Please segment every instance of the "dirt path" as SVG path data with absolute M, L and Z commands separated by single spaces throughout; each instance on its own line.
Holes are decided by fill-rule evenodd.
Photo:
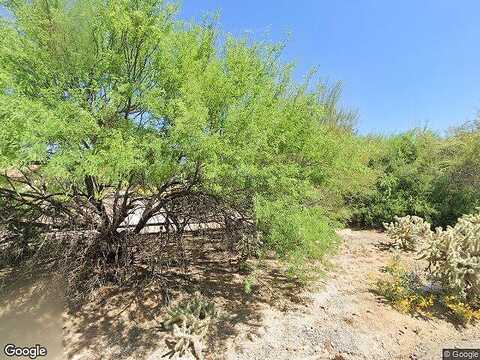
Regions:
M 310 304 L 301 310 L 290 311 L 286 313 L 268 306 L 263 309 L 263 323 L 253 336 L 247 325 L 240 331 L 241 335 L 231 340 L 230 349 L 224 358 L 229 359 L 248 360 L 287 359 L 419 359 L 441 359 L 441 349 L 448 347 L 480 348 L 480 326 L 471 326 L 464 329 L 456 329 L 453 324 L 439 319 L 426 320 L 399 313 L 388 305 L 383 303 L 370 291 L 374 277 L 380 275 L 380 269 L 388 262 L 392 255 L 389 251 L 379 249 L 378 244 L 386 241 L 385 235 L 369 231 L 344 230 L 339 233 L 345 240 L 339 253 L 334 260 L 334 269 L 328 273 L 325 279 L 325 286 L 309 294 Z
M 384 234 L 368 231 L 341 230 L 344 241 L 338 254 L 332 260 L 332 266 L 318 287 L 301 290 L 300 285 L 288 281 L 275 266 L 263 273 L 264 286 L 259 285 L 248 296 L 244 290 L 244 275 L 240 275 L 235 267 L 228 267 L 215 251 L 209 250 L 202 266 L 192 272 L 199 289 L 223 309 L 224 317 L 212 340 L 206 360 L 294 360 L 407 359 L 441 359 L 441 349 L 448 347 L 480 348 L 480 325 L 457 329 L 454 324 L 438 319 L 426 320 L 397 312 L 371 292 L 372 285 L 392 256 L 390 251 L 379 245 L 387 241 Z M 133 360 L 162 360 L 168 351 L 165 345 L 164 333 L 158 331 L 158 322 L 164 309 L 158 289 L 143 289 L 141 294 L 126 291 L 104 298 L 100 296 L 80 310 L 68 314 L 63 311 L 63 298 L 55 291 L 44 297 L 35 295 L 29 291 L 11 294 L 12 298 L 0 305 L 0 343 L 10 341 L 22 344 L 39 343 L 47 346 L 50 355 L 45 359 L 98 360 L 116 359 Z M 190 354 L 183 359 L 194 359 Z M 22 301 L 23 296 L 30 301 Z M 136 301 L 138 295 L 142 301 Z

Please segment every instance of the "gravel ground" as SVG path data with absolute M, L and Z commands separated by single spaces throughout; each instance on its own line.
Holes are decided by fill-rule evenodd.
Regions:
M 375 277 L 380 275 L 380 269 L 388 262 L 392 255 L 390 251 L 383 249 L 377 245 L 387 241 L 384 234 L 368 231 L 354 231 L 346 229 L 340 232 L 344 240 L 341 251 L 334 259 L 334 267 L 324 279 L 325 285 L 308 294 L 311 301 L 303 308 L 285 313 L 267 306 L 263 310 L 263 322 L 261 328 L 252 334 L 248 326 L 242 325 L 239 336 L 231 340 L 229 350 L 223 358 L 231 360 L 304 359 L 333 359 L 337 360 L 346 359 L 441 359 L 441 348 L 453 347 L 480 348 L 480 325 L 458 329 L 451 323 L 438 319 L 427 320 L 400 313 L 385 304 L 370 291 Z
M 346 229 L 338 232 L 344 240 L 338 255 L 334 256 L 328 271 L 315 285 L 305 289 L 286 279 L 275 261 L 265 268 L 261 276 L 262 285 L 255 287 L 252 294 L 244 294 L 244 276 L 234 267 L 225 266 L 226 261 L 210 248 L 206 253 L 207 258 L 200 257 L 203 265 L 193 269 L 194 283 L 222 309 L 224 317 L 218 325 L 209 345 L 205 360 L 264 360 L 327 359 L 340 360 L 363 359 L 441 359 L 441 348 L 480 348 L 480 325 L 458 328 L 450 322 L 437 318 L 425 319 L 400 313 L 386 304 L 371 291 L 374 282 L 393 255 L 383 244 L 388 241 L 384 234 L 371 231 L 354 231 Z M 109 296 L 98 295 L 92 302 L 73 312 L 65 312 L 61 296 L 57 291 L 42 299 L 28 291 L 21 293 L 30 301 L 21 301 L 20 291 L 10 295 L 12 299 L 3 299 L 0 308 L 0 340 L 25 344 L 37 342 L 48 346 L 49 354 L 46 359 L 91 360 L 159 360 L 166 359 L 165 334 L 157 329 L 162 312 L 160 290 L 143 288 L 141 293 L 128 291 Z M 412 262 L 412 256 L 403 255 L 405 261 Z M 184 360 L 194 358 L 189 354 Z

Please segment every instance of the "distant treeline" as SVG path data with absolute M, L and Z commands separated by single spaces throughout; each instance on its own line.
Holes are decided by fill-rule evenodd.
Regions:
M 376 178 L 371 187 L 361 193 L 353 194 L 349 201 L 352 211 L 351 223 L 367 227 L 381 227 L 383 222 L 392 221 L 394 216 L 415 215 L 422 217 L 436 226 L 445 226 L 455 224 L 457 219 L 464 214 L 473 212 L 480 204 L 480 121 L 477 120 L 450 131 L 448 136 L 440 136 L 429 130 L 413 130 L 403 134 L 386 137 L 369 137 L 371 156 L 367 165 L 375 174 Z

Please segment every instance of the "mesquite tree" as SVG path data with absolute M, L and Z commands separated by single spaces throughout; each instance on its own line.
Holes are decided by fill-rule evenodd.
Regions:
M 198 212 L 218 211 L 225 220 L 243 219 L 265 234 L 266 242 L 286 253 L 303 245 L 301 225 L 295 227 L 292 234 L 278 233 L 283 242 L 274 237 L 269 242 L 268 234 L 279 221 L 270 221 L 274 216 L 287 216 L 291 222 L 300 223 L 305 209 L 318 208 L 323 220 L 329 199 L 361 183 L 352 173 L 361 171 L 363 160 L 359 154 L 350 126 L 353 114 L 335 108 L 339 90 L 319 84 L 314 92 L 308 83 L 298 86 L 291 80 L 291 67 L 278 61 L 282 45 L 261 44 L 219 36 L 213 22 L 186 24 L 176 18 L 176 7 L 158 0 L 13 0 L 3 2 L 12 14 L 12 19 L 3 19 L 0 24 L 0 194 L 6 205 L 2 207 L 5 220 L 17 210 L 20 223 L 32 222 L 50 229 L 95 230 L 95 243 L 110 250 L 121 243 L 125 233 L 140 233 L 151 218 L 161 213 L 177 229 Z M 121 226 L 133 212 L 139 215 L 134 227 Z M 309 210 L 306 214 L 310 226 L 315 213 Z M 21 215 L 35 212 L 36 218 Z

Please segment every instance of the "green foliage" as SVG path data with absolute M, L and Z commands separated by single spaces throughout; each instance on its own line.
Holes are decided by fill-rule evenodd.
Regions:
M 253 286 L 255 285 L 257 279 L 257 275 L 255 271 L 253 271 L 245 278 L 244 283 L 244 291 L 246 295 L 251 294 Z
M 473 122 L 457 129 L 453 130 L 449 137 L 444 141 L 438 161 L 443 170 L 441 175 L 436 181 L 433 194 L 433 200 L 438 210 L 438 215 L 435 224 L 444 226 L 455 224 L 456 220 L 463 215 L 474 212 L 476 207 L 480 206 L 480 118 Z
M 260 230 L 264 231 L 267 235 L 265 239 L 266 245 L 276 250 L 279 256 L 297 262 L 301 262 L 305 259 L 320 259 L 331 247 L 336 242 L 338 238 L 333 228 L 333 223 L 326 216 L 322 209 L 316 208 L 307 208 L 288 203 L 284 201 L 270 202 L 259 199 L 256 204 L 256 212 Z
M 333 230 L 334 220 L 345 220 L 349 214 L 344 202 L 345 195 L 365 187 L 370 177 L 362 141 L 351 131 L 355 115 L 338 107 L 339 84 L 332 87 L 320 82 L 314 87 L 308 81 L 299 85 L 292 81 L 292 67 L 278 62 L 283 44 L 252 43 L 246 40 L 219 36 L 214 23 L 208 20 L 202 24 L 186 24 L 175 17 L 176 7 L 159 0 L 94 1 L 90 0 L 28 1 L 4 1 L 15 19 L 0 22 L 0 172 L 4 174 L 12 169 L 25 171 L 35 164 L 35 171 L 27 171 L 26 181 L 12 181 L 5 175 L 0 181 L 0 192 L 14 201 L 21 200 L 23 206 L 57 211 L 56 218 L 69 217 L 64 223 L 81 227 L 92 227 L 101 234 L 100 239 L 115 237 L 123 220 L 142 202 L 146 209 L 134 231 L 139 233 L 148 220 L 173 201 L 194 196 L 203 196 L 257 223 L 267 245 L 285 258 L 300 263 L 323 255 L 336 238 Z
M 455 296 L 449 296 L 445 296 L 440 300 L 442 304 L 450 313 L 454 319 L 462 323 L 469 323 L 473 321 L 480 321 L 480 307 L 478 304 L 474 305 L 467 303 L 462 299 Z
M 378 176 L 376 183 L 369 192 L 354 196 L 352 204 L 355 209 L 354 213 L 353 222 L 365 226 L 381 227 L 383 223 L 392 221 L 397 216 L 415 215 L 429 220 L 436 215 L 437 211 L 431 200 L 433 191 L 433 184 L 439 173 L 436 155 L 438 138 L 429 132 L 416 130 L 401 135 L 397 135 L 389 138 L 378 138 L 373 140 L 377 148 L 373 150 L 370 166 Z
M 404 250 L 415 250 L 419 242 L 431 233 L 431 225 L 427 223 L 420 217 L 408 215 L 404 217 L 394 217 L 395 221 L 389 224 L 385 223 L 384 226 L 388 237 L 394 240 L 393 247 Z
M 364 226 L 380 227 L 382 223 L 390 222 L 397 216 L 415 215 L 421 217 L 437 226 L 453 225 L 461 215 L 473 212 L 480 203 L 480 122 L 478 120 L 452 131 L 448 136 L 443 138 L 424 130 L 416 130 L 386 138 L 368 138 L 371 142 L 370 152 L 371 156 L 369 166 L 377 178 L 375 185 L 363 193 L 353 193 L 351 203 L 353 210 L 352 222 Z

